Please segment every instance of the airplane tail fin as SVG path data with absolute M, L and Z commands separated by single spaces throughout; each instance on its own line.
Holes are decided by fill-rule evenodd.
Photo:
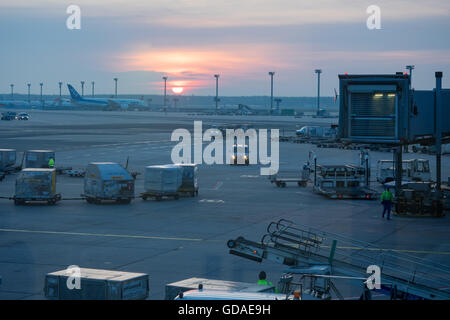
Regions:
M 69 84 L 67 84 L 70 94 L 71 98 L 75 100 L 80 100 L 81 98 L 81 97 L 77 91 Z

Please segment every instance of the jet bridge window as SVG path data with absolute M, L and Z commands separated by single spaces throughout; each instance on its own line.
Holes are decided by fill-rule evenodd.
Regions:
M 350 112 L 350 135 L 353 137 L 380 137 L 394 139 L 396 135 L 396 107 L 397 101 L 395 92 L 372 92 L 350 92 L 349 96 Z

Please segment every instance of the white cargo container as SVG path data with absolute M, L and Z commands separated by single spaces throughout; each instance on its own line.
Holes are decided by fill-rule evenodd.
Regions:
M 25 168 L 49 168 L 49 161 L 52 157 L 54 161 L 55 159 L 55 152 L 51 150 L 28 150 L 30 151 L 26 151 L 25 158 Z
M 63 270 L 47 274 L 45 278 L 45 284 L 44 291 L 46 298 L 53 300 L 142 300 L 148 298 L 149 286 L 149 278 L 147 274 L 105 270 L 96 269 L 80 268 L 80 289 L 75 288 L 69 289 L 67 283 L 69 277 L 73 275 L 72 270 Z
M 202 285 L 204 290 L 208 290 L 225 291 L 232 292 L 263 293 L 271 293 L 275 292 L 275 286 L 271 285 L 264 286 L 253 283 L 249 283 L 229 281 L 211 279 L 201 278 L 197 278 L 195 277 L 172 283 L 166 284 L 165 297 L 166 300 L 172 300 L 176 298 L 180 292 L 185 292 L 191 290 L 199 289 L 199 285 Z
M 27 168 L 21 171 L 16 179 L 14 200 L 16 205 L 22 204 L 27 201 L 46 201 L 50 204 L 54 204 L 61 199 L 60 195 L 56 193 L 56 173 L 55 169 Z
M 84 196 L 88 203 L 98 203 L 104 200 L 113 200 L 124 203 L 130 203 L 133 198 L 134 200 L 134 189 L 135 185 L 134 180 L 126 169 L 117 163 L 107 162 L 96 162 L 88 164 L 84 180 Z
M 163 194 L 168 193 L 173 193 L 177 192 L 182 182 L 183 169 L 179 166 L 175 165 L 156 165 L 152 166 L 147 166 L 145 170 L 144 186 L 145 192 L 155 192 Z
M 181 185 L 178 189 L 178 192 L 182 193 L 186 193 L 192 196 L 194 196 L 198 195 L 198 166 L 195 164 L 175 164 L 178 166 L 182 168 L 182 181 Z
M 16 150 L 12 149 L 0 149 L 0 171 L 5 171 L 11 168 L 15 165 L 16 161 Z

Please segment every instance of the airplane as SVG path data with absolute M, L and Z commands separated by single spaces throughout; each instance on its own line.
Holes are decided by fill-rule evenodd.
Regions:
M 0 107 L 30 107 L 30 103 L 26 101 L 16 100 L 0 100 Z
M 79 106 L 90 107 L 97 106 L 102 106 L 108 109 L 123 109 L 144 108 L 148 108 L 148 105 L 144 101 L 137 99 L 127 99 L 105 98 L 85 98 L 80 95 L 70 84 L 67 84 L 70 94 L 72 103 Z

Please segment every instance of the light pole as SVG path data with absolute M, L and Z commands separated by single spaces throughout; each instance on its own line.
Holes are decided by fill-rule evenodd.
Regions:
M 43 84 L 41 81 L 40 86 L 40 99 L 42 103 L 43 100 Z
M 83 98 L 84 96 L 84 87 L 85 81 L 81 81 L 82 95 Z
M 316 69 L 315 72 L 316 74 L 317 72 L 318 78 L 317 101 L 317 115 L 319 115 L 320 111 L 320 75 L 322 72 L 322 70 L 320 69 Z
M 269 72 L 268 74 L 270 75 L 271 79 L 271 98 L 270 109 L 270 113 L 274 112 L 273 111 L 273 77 L 275 73 L 276 72 Z
M 168 77 L 166 76 L 163 77 L 164 83 L 164 112 L 166 112 L 166 97 L 167 81 Z
M 410 87 L 411 89 L 412 85 L 412 70 L 416 67 L 413 65 L 407 65 L 405 68 L 409 70 L 409 74 L 410 82 L 409 80 Z
M 10 84 L 11 90 L 11 99 L 14 99 L 14 84 Z
M 62 92 L 62 82 L 58 82 L 59 88 L 59 96 L 61 100 Z
M 117 84 L 118 78 L 114 78 L 115 84 L 115 96 L 117 99 Z
M 214 76 L 216 80 L 216 95 L 215 99 L 216 107 L 216 112 L 218 109 L 218 104 L 219 100 L 218 95 L 218 80 L 220 76 L 219 74 L 215 74 Z
M 28 101 L 30 104 L 31 99 L 30 101 L 30 91 L 31 83 L 27 83 L 28 89 Z
M 91 82 L 92 88 L 92 97 L 94 97 L 94 90 L 95 82 L 93 81 Z

